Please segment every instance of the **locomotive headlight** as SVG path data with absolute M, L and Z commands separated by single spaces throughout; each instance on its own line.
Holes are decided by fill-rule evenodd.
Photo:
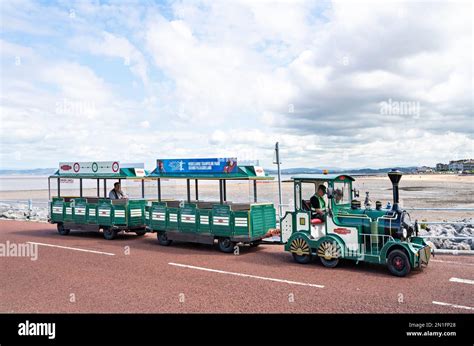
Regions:
M 402 234 L 403 238 L 404 238 L 406 239 L 408 235 L 407 229 L 404 227 L 402 227 Z

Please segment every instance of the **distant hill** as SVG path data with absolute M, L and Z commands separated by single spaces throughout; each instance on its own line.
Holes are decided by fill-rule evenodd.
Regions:
M 5 175 L 35 175 L 42 176 L 54 174 L 57 170 L 57 168 L 36 168 L 38 169 L 34 169 L 14 170 L 0 170 L 0 176 Z
M 417 167 L 392 167 L 388 168 L 384 168 L 376 169 L 371 168 L 351 169 L 328 169 L 329 173 L 341 173 L 357 175 L 364 174 L 384 174 L 388 172 L 393 169 L 397 169 L 404 173 L 410 173 L 415 171 Z M 286 169 L 282 169 L 280 173 L 286 175 L 297 174 L 321 174 L 324 170 L 320 168 L 290 168 Z M 278 170 L 274 169 L 265 169 L 270 174 L 276 174 Z

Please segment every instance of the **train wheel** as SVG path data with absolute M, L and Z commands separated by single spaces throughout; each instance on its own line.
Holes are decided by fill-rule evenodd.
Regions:
M 103 234 L 105 239 L 107 240 L 111 240 L 115 239 L 117 235 L 117 231 L 108 226 L 104 226 L 103 229 Z
M 169 246 L 172 242 L 172 240 L 169 240 L 167 236 L 166 232 L 158 232 L 157 235 L 158 243 L 163 246 Z
M 341 253 L 339 245 L 335 242 L 328 241 L 324 241 L 319 247 L 317 252 L 321 262 L 325 267 L 332 268 L 337 267 Z
M 306 241 L 305 239 L 299 238 L 295 238 L 291 243 L 290 247 L 290 251 L 292 252 L 293 257 L 296 262 L 302 264 L 306 264 L 310 262 L 311 258 L 311 253 L 309 245 Z
M 411 270 L 410 262 L 408 257 L 404 251 L 396 249 L 389 253 L 387 263 L 389 271 L 394 275 L 400 277 L 406 276 Z
M 66 229 L 64 228 L 64 224 L 62 223 L 58 223 L 57 226 L 58 233 L 61 235 L 68 235 L 70 233 L 70 229 Z
M 236 242 L 232 242 L 229 238 L 219 238 L 218 240 L 218 244 L 219 250 L 225 253 L 231 253 L 234 251 L 235 243 Z

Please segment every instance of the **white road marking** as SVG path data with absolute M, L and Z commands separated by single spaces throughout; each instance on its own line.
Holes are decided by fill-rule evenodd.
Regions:
M 474 280 L 472 280 L 458 278 L 453 277 L 448 280 L 451 282 L 463 283 L 470 284 L 474 284 Z
M 53 247 L 59 248 L 72 250 L 77 251 L 93 253 L 106 255 L 113 256 L 116 254 L 112 253 L 98 251 L 69 247 L 56 245 L 43 243 L 33 242 L 28 242 L 26 243 L 34 244 L 42 246 Z
M 465 263 L 461 262 L 451 261 L 435 260 L 433 259 L 429 262 L 436 262 L 443 263 L 456 264 L 472 266 L 474 266 L 474 263 Z
M 465 306 L 453 304 L 443 302 L 433 301 L 432 302 L 433 304 L 438 305 L 447 306 L 455 308 L 471 310 L 474 310 L 474 307 Z
M 290 284 L 297 285 L 314 287 L 321 288 L 325 287 L 322 285 L 313 284 L 301 282 L 272 278 L 252 275 L 248 274 L 232 272 L 207 268 L 175 263 L 170 262 L 169 265 L 192 269 L 200 270 L 205 271 L 217 273 L 238 276 L 264 280 L 277 282 Z

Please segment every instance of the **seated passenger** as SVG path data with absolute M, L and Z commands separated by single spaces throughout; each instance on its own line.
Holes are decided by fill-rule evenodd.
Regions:
M 117 183 L 114 183 L 114 187 L 109 193 L 109 197 L 111 200 L 120 199 L 124 199 L 128 197 L 123 193 L 122 189 L 121 191 L 121 186 L 119 182 L 115 182 Z
M 321 220 L 324 221 L 324 216 L 326 207 L 326 203 L 323 197 L 326 193 L 326 187 L 323 185 L 319 185 L 319 186 L 315 194 L 311 197 L 310 201 L 312 212 L 312 218 L 316 218 Z

